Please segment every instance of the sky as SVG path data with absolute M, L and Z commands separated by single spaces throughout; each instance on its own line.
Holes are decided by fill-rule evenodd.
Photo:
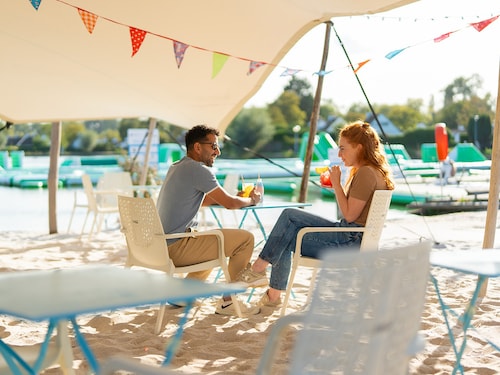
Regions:
M 468 78 L 477 73 L 483 80 L 483 89 L 478 94 L 491 93 L 495 99 L 498 93 L 500 62 L 500 18 L 479 32 L 469 25 L 500 14 L 500 0 L 423 0 L 388 12 L 371 15 L 331 19 L 334 25 L 330 37 L 328 61 L 325 71 L 331 71 L 324 76 L 322 99 L 330 99 L 342 111 L 346 111 L 352 103 L 366 104 L 365 93 L 371 104 L 405 104 L 408 99 L 422 99 L 426 108 L 433 96 L 436 110 L 441 108 L 444 95 L 443 89 L 459 77 Z M 257 93 L 244 106 L 264 106 L 276 100 L 290 79 L 280 75 L 288 68 L 301 70 L 295 77 L 309 80 L 315 92 L 318 75 L 313 73 L 320 70 L 326 26 L 322 24 L 313 29 L 300 40 L 282 60 Z M 354 67 L 366 60 L 371 60 L 359 69 L 357 81 L 339 41 L 339 37 Z M 405 50 L 391 59 L 386 59 L 385 54 L 400 49 Z M 450 37 L 438 43 L 433 39 L 451 31 Z

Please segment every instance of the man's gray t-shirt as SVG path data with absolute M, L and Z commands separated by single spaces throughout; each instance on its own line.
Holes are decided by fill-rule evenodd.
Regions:
M 187 156 L 172 164 L 169 168 L 158 197 L 157 206 L 159 214 L 165 233 L 180 233 L 185 232 L 187 228 L 196 227 L 197 223 L 195 219 L 199 209 L 203 201 L 205 194 L 210 192 L 220 186 L 213 171 L 202 162 L 198 162 Z M 176 241 L 167 241 L 171 243 Z

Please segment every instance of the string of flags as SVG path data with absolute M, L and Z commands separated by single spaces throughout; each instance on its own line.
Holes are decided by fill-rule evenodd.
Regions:
M 79 8 L 62 0 L 54 0 L 63 4 L 76 9 L 87 31 L 92 34 L 98 20 L 102 19 L 128 28 L 130 37 L 132 52 L 131 57 L 134 57 L 139 51 L 143 42 L 148 35 L 154 36 L 169 40 L 173 43 L 173 51 L 178 69 L 180 69 L 189 46 L 194 49 L 205 51 L 212 54 L 212 79 L 216 77 L 220 72 L 229 58 L 233 58 L 248 62 L 249 65 L 247 75 L 251 75 L 259 68 L 266 65 L 281 67 L 279 66 L 268 62 L 256 61 L 249 58 L 240 57 L 220 52 L 214 51 L 198 46 L 187 44 L 167 36 L 161 35 L 118 22 L 115 20 L 95 14 L 84 9 Z M 471 27 L 480 32 L 500 17 L 500 14 L 481 21 L 470 23 L 466 26 L 460 29 L 448 32 L 432 39 L 432 42 L 439 43 L 447 39 L 454 34 L 467 28 Z M 392 59 L 408 49 L 427 42 L 425 41 L 394 50 L 387 53 L 383 56 L 388 60 Z M 282 67 L 284 71 L 279 75 L 282 77 L 293 76 L 306 70 L 286 67 Z M 355 74 L 365 65 L 373 59 L 368 59 L 355 64 L 352 68 Z M 38 11 L 41 4 L 42 0 L 29 0 L 34 9 Z M 311 72 L 312 74 L 324 76 L 335 70 Z M 350 68 L 352 66 L 349 65 L 338 69 Z

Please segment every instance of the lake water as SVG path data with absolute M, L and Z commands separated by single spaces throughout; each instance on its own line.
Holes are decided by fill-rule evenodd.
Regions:
M 5 231 L 34 231 L 48 234 L 48 189 L 27 189 L 12 187 L 0 186 L 0 205 L 1 209 L 0 222 L 0 232 Z M 57 225 L 59 233 L 66 233 L 73 206 L 76 191 L 84 201 L 83 189 L 79 186 L 69 188 L 59 188 L 57 194 Z M 320 193 L 314 193 L 311 188 L 308 197 L 308 203 L 313 204 L 308 209 L 320 215 L 331 218 L 336 218 L 336 205 L 333 199 L 324 200 Z M 72 232 L 78 233 L 82 227 L 86 212 L 83 207 L 76 210 L 72 225 Z M 279 210 L 262 210 L 259 214 L 265 225 L 272 225 L 276 220 L 279 214 Z M 284 202 L 297 199 L 289 194 L 277 194 L 266 192 L 265 196 L 266 202 Z M 39 158 L 26 158 L 30 166 L 39 165 L 47 165 L 48 157 Z M 389 215 L 393 217 L 407 214 L 400 209 L 391 209 Z M 110 219 L 109 227 L 116 227 L 117 220 Z

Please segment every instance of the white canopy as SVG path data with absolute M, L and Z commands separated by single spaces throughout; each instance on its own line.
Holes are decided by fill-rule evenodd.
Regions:
M 17 0 L 0 2 L 0 44 L 1 48 L 0 81 L 2 88 L 0 104 L 0 118 L 16 123 L 135 117 L 157 118 L 187 128 L 199 123 L 206 123 L 223 131 L 246 102 L 253 96 L 286 53 L 304 34 L 317 25 L 334 17 L 382 12 L 410 3 L 415 0 L 368 0 L 346 1 L 318 0 L 256 0 L 252 1 L 224 0 L 203 1 L 189 0 L 178 1 L 166 0 Z M 176 60 L 174 46 L 186 48 L 183 59 Z M 250 62 L 265 63 L 249 75 Z

